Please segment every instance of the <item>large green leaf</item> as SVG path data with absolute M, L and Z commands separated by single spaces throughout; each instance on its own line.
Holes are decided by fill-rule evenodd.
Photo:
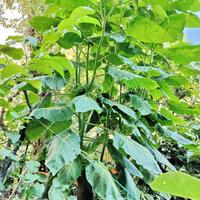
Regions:
M 64 192 L 65 190 L 70 188 L 70 187 L 77 179 L 81 174 L 82 168 L 82 164 L 80 159 L 78 158 L 67 165 L 58 173 L 57 177 L 53 179 L 53 183 L 48 193 L 50 200 L 54 200 L 56 199 L 61 200 L 65 199 L 65 194 Z
M 112 67 L 110 67 L 108 71 L 108 72 L 115 80 L 120 81 L 125 84 L 130 88 L 136 88 L 140 87 L 144 88 L 148 90 L 152 90 L 157 88 L 158 86 L 158 85 L 154 80 L 146 78 L 142 76 L 137 75 L 133 73 L 132 73 L 122 70 Z
M 30 20 L 30 22 L 31 26 L 38 31 L 43 32 L 51 28 L 51 26 L 55 26 L 58 25 L 59 21 L 58 19 L 54 18 L 47 17 L 43 16 L 36 16 L 34 17 Z
M 200 1 L 198 0 L 176 0 L 174 3 L 174 8 L 181 11 L 189 11 L 198 12 L 200 9 Z
M 61 133 L 54 136 L 48 145 L 48 151 L 46 159 L 45 164 L 50 170 L 53 175 L 55 175 L 63 166 L 68 164 L 74 160 L 81 152 L 80 147 L 80 139 L 79 135 L 69 130 L 62 132 Z
M 130 138 L 126 136 L 116 133 L 113 140 L 114 141 L 114 145 L 119 151 L 119 149 L 123 149 L 127 154 L 131 156 L 132 159 L 136 161 L 136 163 L 151 172 L 155 175 L 157 175 L 161 173 L 161 171 L 158 165 L 150 151 L 143 146 L 136 142 Z
M 184 44 L 175 45 L 169 48 L 163 49 L 157 49 L 158 51 L 158 53 L 160 53 L 165 56 L 171 59 L 177 64 L 181 64 L 186 65 L 192 62 L 196 62 L 200 61 L 200 45 L 193 45 L 182 43 Z
M 200 180 L 196 178 L 182 172 L 167 172 L 169 173 L 162 174 L 158 177 L 154 181 L 151 185 L 151 188 L 156 191 L 159 192 L 170 193 L 168 194 L 174 195 L 179 197 L 188 198 L 194 200 L 198 200 L 200 197 L 200 189 L 199 191 L 200 185 Z
M 178 114 L 187 115 L 192 115 L 190 116 L 199 115 L 200 113 L 200 105 L 199 105 L 195 107 L 196 106 L 191 106 L 186 103 L 182 102 L 178 103 L 178 102 L 171 101 L 168 103 L 169 109 L 170 110 Z
M 25 131 L 27 138 L 31 141 L 35 141 L 41 138 L 48 138 L 53 135 L 56 134 L 57 134 L 67 129 L 68 129 L 71 124 L 71 121 L 65 121 L 51 122 L 46 120 L 42 120 L 43 119 L 39 120 L 34 120 L 29 123 Z
M 179 14 L 170 15 L 166 20 L 164 24 L 164 28 L 166 29 L 170 36 L 174 41 L 179 40 L 183 41 L 182 40 L 183 34 L 183 30 L 184 30 L 187 18 L 187 15 L 181 13 Z
M 99 106 L 97 102 L 91 97 L 89 97 L 85 95 L 80 95 L 82 96 L 78 96 L 74 98 L 71 102 L 71 104 L 74 104 L 75 105 L 75 109 L 77 113 L 78 112 L 82 113 L 94 110 L 99 111 L 103 110 L 99 107 Z
M 2 53 L 7 55 L 12 58 L 18 60 L 22 58 L 24 53 L 23 54 L 23 50 L 20 48 L 11 47 L 7 45 L 0 45 L 0 54 Z
M 25 68 L 23 68 L 15 64 L 10 64 L 6 66 L 6 67 L 1 70 L 0 71 L 0 79 L 10 78 L 11 76 L 15 76 L 15 75 L 23 73 L 24 74 L 26 74 L 26 72 Z
M 132 104 L 135 109 L 139 110 L 139 112 L 143 115 L 148 115 L 152 113 L 151 108 L 148 102 L 148 101 L 143 100 L 142 98 L 136 95 L 130 95 L 131 104 Z
M 119 191 L 117 187 L 113 178 L 107 169 L 104 165 L 104 164 L 98 161 L 90 161 L 90 163 L 86 168 L 86 176 L 88 181 L 91 185 L 93 189 L 93 190 L 101 199 L 106 200 L 123 200 L 122 196 L 121 196 Z
M 72 110 L 68 107 L 64 106 L 62 107 L 56 107 L 42 108 L 34 109 L 31 114 L 31 116 L 35 117 L 36 119 L 40 119 L 42 118 L 47 120 L 51 122 L 66 121 L 71 119 L 72 115 Z
M 136 17 L 133 22 L 132 22 L 128 28 L 127 33 L 131 36 L 141 41 L 149 43 L 161 43 L 168 42 L 172 40 L 168 33 L 160 26 L 154 22 L 144 17 L 138 16 L 140 17 Z
M 116 163 L 120 163 L 132 176 L 136 176 L 140 178 L 143 178 L 143 175 L 141 173 L 133 163 L 127 158 L 120 153 L 121 152 L 117 150 L 113 145 L 114 144 L 108 143 L 107 146 L 109 152 L 112 157 L 112 158 Z
M 34 60 L 33 59 L 32 63 L 28 66 L 29 70 L 33 71 L 37 71 L 42 73 L 52 75 L 53 70 L 57 71 L 64 79 L 65 75 L 64 71 L 65 69 L 69 71 L 72 76 L 76 75 L 75 74 L 75 68 L 71 62 L 66 58 L 61 56 L 55 56 L 53 57 L 44 57 L 40 59 Z
M 163 94 L 170 100 L 174 101 L 175 102 L 179 102 L 179 101 L 178 97 L 176 97 L 172 90 L 165 80 L 162 80 L 158 82 L 158 83 Z

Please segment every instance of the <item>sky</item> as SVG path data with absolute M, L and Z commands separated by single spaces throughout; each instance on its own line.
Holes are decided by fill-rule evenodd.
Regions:
M 186 28 L 184 31 L 185 38 L 186 42 L 194 44 L 200 44 L 200 28 Z M 17 34 L 15 30 L 11 28 L 7 28 L 3 27 L 0 23 L 0 44 L 6 43 L 5 42 L 5 41 L 8 36 L 12 36 Z M 7 18 L 9 15 L 9 19 L 20 18 L 21 16 L 17 11 L 13 10 L 6 10 L 5 15 Z M 200 12 L 196 13 L 200 18 Z

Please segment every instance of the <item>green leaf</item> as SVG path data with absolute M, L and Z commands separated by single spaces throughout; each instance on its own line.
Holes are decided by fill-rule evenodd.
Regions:
M 80 95 L 82 96 L 78 96 L 73 99 L 72 98 L 71 104 L 73 105 L 74 103 L 76 112 L 81 113 L 83 113 L 94 110 L 98 111 L 102 111 L 102 110 L 99 106 L 97 102 L 92 98 L 85 95 Z
M 48 30 L 53 26 L 54 26 L 58 25 L 59 21 L 58 19 L 54 18 L 52 18 L 44 16 L 36 16 L 34 17 L 30 20 L 30 22 L 31 26 L 38 31 L 43 32 Z
M 183 35 L 183 30 L 184 30 L 187 18 L 187 15 L 180 13 L 181 14 L 177 14 L 171 15 L 169 16 L 164 23 L 164 25 L 163 25 L 165 29 L 169 34 L 170 36 L 173 40 L 174 41 L 178 40 L 182 41 Z
M 181 135 L 174 131 L 172 131 L 164 127 L 165 128 L 161 128 L 162 135 L 163 134 L 165 135 L 163 136 L 170 138 L 174 140 L 180 145 L 182 146 L 183 145 L 189 145 L 194 144 L 193 142 Z
M 52 136 L 52 135 L 57 134 L 67 129 L 68 129 L 71 124 L 71 121 L 64 121 L 52 122 L 45 120 L 32 120 L 28 125 L 25 131 L 26 135 L 28 139 L 28 140 L 32 141 L 36 141 L 39 139 L 43 138 L 47 139 Z
M 175 124 L 182 124 L 182 125 L 186 123 L 183 118 L 178 117 L 172 113 L 168 110 L 162 107 L 160 111 L 160 115 L 161 114 L 168 119 L 173 120 L 171 121 Z
M 116 133 L 113 140 L 114 141 L 114 145 L 118 150 L 123 149 L 125 152 L 126 153 L 131 156 L 132 159 L 136 161 L 137 164 L 142 166 L 145 170 L 146 169 L 151 172 L 155 175 L 157 175 L 161 173 L 161 171 L 158 165 L 150 151 L 143 146 L 136 142 L 130 138 L 126 136 Z
M 12 58 L 18 60 L 22 58 L 24 54 L 22 49 L 21 48 L 17 48 L 11 47 L 7 45 L 0 45 L 0 54 L 2 53 L 7 55 Z
M 127 200 L 140 200 L 140 193 L 134 181 L 133 180 L 133 179 L 128 171 L 125 169 L 126 185 L 125 187 L 127 191 Z
M 124 114 L 128 115 L 130 117 L 135 120 L 137 120 L 137 116 L 135 112 L 131 109 L 125 105 L 119 104 L 109 100 L 110 99 L 102 98 L 100 99 L 106 104 L 110 106 L 115 110 L 118 112 L 119 112 L 119 110 Z
M 58 40 L 59 47 L 60 45 L 62 48 L 69 49 L 73 47 L 75 45 L 73 44 L 79 43 L 83 40 L 76 34 L 72 32 L 68 32 L 70 33 L 67 33 L 62 37 Z
M 29 172 L 32 173 L 38 172 L 40 166 L 41 166 L 40 162 L 32 160 L 26 162 L 26 167 Z
M 151 108 L 148 102 L 148 101 L 143 100 L 142 98 L 136 95 L 130 95 L 131 104 L 132 104 L 135 109 L 139 110 L 139 112 L 143 115 L 148 115 L 152 113 Z
M 131 36 L 141 41 L 149 43 L 161 43 L 168 42 L 172 40 L 168 33 L 160 26 L 154 22 L 146 18 L 139 16 L 140 17 L 136 17 L 133 22 L 132 22 L 128 28 L 127 33 Z
M 53 175 L 55 175 L 63 166 L 68 164 L 74 160 L 81 152 L 80 147 L 80 139 L 79 135 L 69 130 L 62 132 L 61 133 L 54 136 L 48 145 L 48 151 L 46 159 L 45 164 L 50 170 Z
M 191 106 L 190 107 L 187 103 L 181 102 L 177 103 L 179 102 L 170 101 L 168 104 L 169 110 L 170 110 L 178 114 L 187 115 L 192 115 L 190 116 L 199 115 L 200 113 L 200 106 L 195 106 L 197 107 Z
M 162 174 L 154 180 L 155 181 L 151 184 L 151 188 L 156 191 L 159 192 L 170 193 L 168 194 L 174 195 L 179 197 L 188 198 L 194 200 L 198 200 L 200 196 L 200 189 L 199 191 L 200 185 L 200 180 L 196 178 L 182 172 L 169 172 Z
M 144 88 L 148 90 L 152 90 L 157 88 L 158 86 L 158 85 L 154 80 L 143 77 L 129 72 L 125 71 L 112 67 L 110 67 L 108 71 L 108 72 L 116 81 L 120 81 L 125 84 L 130 88 L 136 88 L 140 87 Z
M 200 61 L 200 45 L 193 45 L 182 43 L 184 44 L 175 45 L 169 48 L 164 49 L 160 50 L 162 51 L 158 50 L 158 53 L 160 53 L 165 56 L 170 58 L 172 60 L 177 64 L 181 64 L 186 65 L 191 63 L 192 62 L 196 62 Z
M 187 15 L 187 18 L 186 27 L 191 28 L 199 28 L 200 26 L 200 19 L 197 15 L 190 13 Z
M 179 98 L 175 96 L 175 95 L 165 80 L 162 80 L 158 82 L 158 83 L 163 94 L 170 100 L 174 101 L 175 102 L 179 102 Z
M 181 11 L 187 11 L 198 12 L 200 9 L 200 1 L 198 0 L 176 0 L 174 4 L 174 8 Z
M 32 112 L 30 116 L 37 118 L 35 119 L 40 119 L 42 118 L 47 120 L 51 122 L 66 121 L 70 120 L 72 116 L 72 110 L 68 107 L 64 106 L 62 107 L 56 107 L 42 108 L 34 109 Z
M 23 68 L 15 64 L 10 64 L 8 65 L 4 68 L 1 70 L 0 71 L 0 79 L 2 79 L 9 78 L 18 74 L 22 74 L 20 73 L 26 74 L 26 72 L 25 68 Z
M 58 72 L 64 79 L 65 75 L 64 71 L 65 69 L 69 71 L 72 76 L 75 76 L 75 68 L 71 62 L 66 58 L 61 56 L 54 56 L 52 57 L 44 57 L 40 59 L 33 60 L 31 64 L 28 66 L 29 70 L 33 71 L 37 71 L 42 73 L 51 75 L 53 71 L 54 70 Z
M 70 21 L 75 24 L 78 22 L 76 21 L 80 19 L 80 18 L 85 16 L 94 14 L 95 12 L 92 8 L 84 6 L 81 6 L 79 7 L 75 9 L 74 9 L 69 18 Z
M 113 145 L 114 144 L 108 143 L 107 147 L 109 152 L 110 153 L 113 160 L 115 160 L 116 163 L 120 163 L 131 175 L 136 176 L 142 179 L 143 177 L 143 175 L 141 173 L 133 163 L 127 158 L 120 153 Z
M 86 168 L 86 176 L 88 181 L 92 187 L 94 192 L 102 199 L 105 200 L 123 200 L 122 196 L 121 196 L 119 191 L 115 183 L 113 178 L 107 169 L 101 162 L 97 161 L 90 161 L 90 163 Z
M 66 195 L 64 191 L 67 189 L 71 188 L 70 187 L 77 179 L 81 174 L 82 168 L 82 164 L 80 159 L 78 158 L 77 158 L 69 164 L 64 167 L 58 174 L 56 178 L 53 179 L 53 183 L 48 193 L 49 199 L 52 200 L 58 199 L 61 200 L 66 199 L 65 197 Z

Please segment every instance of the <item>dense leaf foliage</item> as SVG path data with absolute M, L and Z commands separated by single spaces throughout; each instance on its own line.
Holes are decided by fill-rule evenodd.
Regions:
M 200 79 L 200 46 L 190 44 L 185 42 L 183 32 L 186 27 L 200 27 L 200 20 L 194 13 L 200 10 L 200 0 L 113 0 L 109 1 L 105 0 L 46 0 L 45 10 L 43 16 L 34 16 L 29 22 L 34 31 L 32 35 L 9 37 L 5 45 L 0 45 L 0 99 L 1 113 L 0 120 L 2 139 L 8 143 L 2 146 L 1 155 L 2 161 L 0 189 L 4 198 L 33 199 L 68 200 L 77 198 L 81 200 L 102 199 L 108 200 L 171 199 L 171 195 L 189 198 L 198 199 L 200 193 L 196 191 L 199 186 L 199 180 L 176 170 L 181 170 L 196 176 L 200 174 L 198 167 L 200 153 L 199 149 L 200 111 L 199 97 Z M 185 191 L 184 187 L 188 187 L 190 191 Z

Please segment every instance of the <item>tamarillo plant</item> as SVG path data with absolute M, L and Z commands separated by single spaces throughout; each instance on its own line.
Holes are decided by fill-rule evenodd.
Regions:
M 195 14 L 200 8 L 200 2 L 196 0 L 86 0 L 46 0 L 44 15 L 33 17 L 30 21 L 33 31 L 33 35 L 25 36 L 9 36 L 5 45 L 0 45 L 1 58 L 0 63 L 0 74 L 1 136 L 6 143 L 3 147 L 1 153 L 1 179 L 0 190 L 3 197 L 9 199 L 32 199 L 69 200 L 73 199 L 84 200 L 100 199 L 109 200 L 169 199 L 173 198 L 167 192 L 173 195 L 181 195 L 180 192 L 172 192 L 168 189 L 158 189 L 155 182 L 151 187 L 160 192 L 153 192 L 150 186 L 154 179 L 165 172 L 180 170 L 191 173 L 186 167 L 187 163 L 198 158 L 200 154 L 199 147 L 198 128 L 200 109 L 199 98 L 200 46 L 184 42 L 183 32 L 186 27 L 200 27 L 200 20 Z M 178 153 L 167 153 L 175 149 Z M 195 197 L 187 194 L 186 198 Z M 174 184 L 174 190 L 178 190 Z

